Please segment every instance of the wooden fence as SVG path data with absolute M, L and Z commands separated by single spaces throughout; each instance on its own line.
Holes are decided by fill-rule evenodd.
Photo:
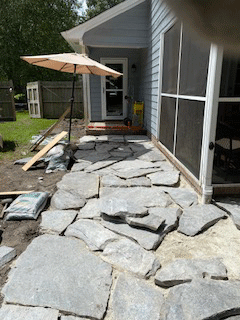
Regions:
M 0 82 L 0 121 L 16 121 L 16 115 L 15 111 L 14 96 L 13 83 L 11 80 L 9 81 Z
M 27 83 L 27 90 L 28 106 L 30 117 L 41 118 L 58 119 L 70 105 L 70 100 L 72 92 L 72 81 L 57 82 L 45 81 L 38 81 L 38 82 Z M 75 87 L 74 95 L 74 99 L 73 118 L 83 118 L 84 114 L 83 107 L 83 91 L 82 80 L 76 82 Z

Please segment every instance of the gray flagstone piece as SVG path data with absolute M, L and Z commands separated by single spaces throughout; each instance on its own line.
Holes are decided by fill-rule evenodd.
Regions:
M 110 175 L 106 175 L 102 177 L 101 182 L 101 186 L 104 187 L 127 187 L 127 181 L 116 176 L 112 174 Z
M 28 307 L 13 305 L 5 305 L 5 304 L 1 307 L 0 312 L 0 319 L 5 320 L 58 320 L 59 312 L 58 310 L 50 309 L 51 308 L 33 307 Z
M 162 170 L 159 168 L 147 168 L 133 169 L 129 169 L 127 168 L 123 170 L 117 170 L 115 174 L 121 178 L 126 179 L 128 179 L 140 177 L 148 175 L 148 174 L 160 171 Z
M 76 164 L 75 162 L 71 169 L 71 172 L 82 171 L 86 168 L 92 164 L 92 162 L 83 160 L 78 160 L 78 161 Z
M 164 155 L 158 150 L 156 149 L 152 149 L 154 150 L 148 150 L 148 151 L 144 153 L 140 151 L 141 152 L 136 153 L 135 156 L 136 157 L 140 160 L 148 161 L 152 162 L 161 161 L 165 161 L 166 159 Z
M 132 142 L 138 144 L 136 143 L 146 142 L 150 142 L 150 140 L 147 136 L 143 135 L 125 135 L 124 137 L 126 142 L 130 143 Z
M 152 173 L 147 176 L 151 181 L 153 185 L 158 185 L 173 186 L 177 184 L 179 180 L 179 176 L 180 174 L 179 172 L 175 170 L 176 171 L 161 171 L 154 173 Z
M 160 286 L 165 287 L 170 287 L 184 283 L 189 282 L 196 278 L 208 278 L 220 280 L 227 280 L 227 272 L 226 268 L 222 262 L 218 259 L 178 259 L 172 262 L 167 265 L 158 271 L 155 277 L 155 283 Z
M 164 171 L 172 171 L 177 169 L 168 161 L 162 161 L 161 165 L 161 169 Z
M 130 227 L 128 224 L 124 223 L 116 223 L 108 221 L 101 221 L 102 225 L 107 228 L 121 235 L 127 236 L 127 237 L 132 239 L 138 242 L 144 249 L 149 250 L 156 249 L 160 242 L 160 238 L 159 234 L 151 232 L 146 230 Z
M 165 305 L 161 314 L 161 319 L 176 320 L 180 320 L 219 319 L 224 319 L 228 316 L 240 314 L 240 291 L 239 289 L 240 281 L 218 281 L 205 279 L 203 280 L 193 280 L 192 282 L 176 286 L 170 289 Z
M 89 320 L 89 319 L 80 317 L 70 316 L 61 316 L 61 320 Z
M 111 150 L 115 148 L 116 146 L 115 144 L 107 143 L 97 143 L 95 149 L 98 153 L 107 153 Z
M 64 175 L 61 181 L 57 183 L 57 188 L 63 190 L 76 192 L 80 197 L 86 199 L 95 197 L 98 195 L 99 183 L 99 177 L 96 175 L 90 173 L 78 172 L 72 172 L 74 173 L 69 173 Z
M 100 208 L 100 200 L 96 198 L 92 198 L 94 199 L 89 199 L 84 207 L 80 209 L 80 211 L 78 215 L 77 219 L 84 218 L 92 218 L 92 219 L 96 218 L 100 218 L 101 213 Z
M 137 202 L 133 200 L 127 200 L 123 198 L 121 198 L 109 196 L 110 197 L 105 197 L 101 199 L 100 200 L 100 207 L 101 213 L 107 214 L 108 216 L 115 217 L 123 217 L 127 216 L 140 217 L 147 215 L 147 208 L 143 206 L 139 206 Z
M 83 317 L 98 319 L 102 319 L 106 309 L 109 296 L 112 279 L 111 275 L 112 269 L 110 265 L 104 262 L 98 257 L 89 252 L 85 247 L 84 243 L 77 239 L 52 235 L 44 235 L 34 239 L 24 252 L 17 260 L 14 269 L 10 270 L 9 278 L 2 291 L 6 302 L 30 306 L 38 306 L 47 307 L 68 312 Z
M 181 209 L 177 208 L 169 207 L 171 208 L 164 208 L 157 207 L 153 208 L 150 208 L 148 212 L 149 212 L 149 215 L 153 215 L 151 214 L 158 216 L 165 221 L 161 224 L 160 229 L 159 227 L 158 233 L 160 236 L 161 242 L 165 236 L 175 228 L 178 226 L 178 220 L 182 212 Z
M 137 177 L 139 178 L 134 178 L 126 180 L 126 182 L 127 186 L 132 187 L 149 187 L 151 186 L 151 182 L 150 179 L 149 179 L 145 177 Z
M 109 136 L 107 135 L 99 135 L 101 136 L 96 136 L 96 142 L 108 142 L 109 140 Z
M 160 292 L 155 288 L 149 285 L 143 280 L 121 273 L 117 281 L 115 289 L 113 293 L 113 312 L 115 320 L 120 320 L 124 319 L 129 320 L 144 320 L 148 319 L 155 320 L 159 320 L 159 316 L 162 305 L 164 301 L 164 298 L 161 292 Z
M 149 215 L 139 218 L 126 216 L 125 219 L 126 222 L 131 226 L 135 226 L 142 227 L 155 231 L 157 231 L 161 225 L 165 222 L 165 219 L 162 217 L 157 215 L 151 214 L 147 214 Z
M 40 231 L 44 233 L 59 234 L 60 234 L 70 225 L 77 215 L 77 211 L 71 210 L 51 210 L 53 211 L 48 211 L 42 212 L 42 220 L 40 226 Z
M 96 250 L 103 250 L 109 242 L 116 241 L 119 237 L 114 232 L 110 231 L 97 222 L 92 220 L 83 219 L 79 219 L 68 227 L 65 233 L 65 236 L 75 237 L 80 239 L 84 241 L 88 246 L 91 250 L 95 251 Z
M 106 261 L 116 266 L 122 270 L 129 271 L 136 274 L 141 277 L 146 278 L 150 277 L 150 276 L 155 274 L 157 270 L 160 266 L 159 262 L 152 252 L 149 252 L 145 250 L 137 244 L 132 241 L 128 239 L 120 239 L 120 240 L 108 244 L 105 248 L 102 254 L 102 258 Z
M 107 159 L 111 157 L 112 156 L 108 153 L 98 153 L 97 151 L 93 150 L 79 150 L 74 153 L 74 158 L 77 160 L 84 160 L 89 161 L 93 163 L 97 162 L 98 161 L 102 161 Z
M 92 142 L 96 141 L 96 136 L 84 136 L 80 138 L 79 141 L 81 143 Z
M 0 268 L 2 267 L 10 261 L 16 256 L 16 249 L 14 248 L 9 247 L 5 246 L 0 246 Z
M 217 206 L 226 210 L 229 212 L 237 228 L 240 229 L 240 207 L 239 205 L 235 203 L 235 205 L 233 202 L 227 203 L 227 199 L 226 198 L 226 202 L 217 202 Z
M 60 190 L 56 191 L 51 200 L 51 208 L 56 209 L 62 210 L 69 209 L 78 209 L 84 206 L 86 200 L 80 197 L 79 194 L 72 190 L 68 191 L 59 189 Z
M 142 169 L 159 168 L 160 168 L 160 166 L 159 161 L 157 164 L 140 160 L 134 158 L 130 160 L 124 160 L 113 165 L 112 166 L 111 168 L 118 171 Z
M 208 204 L 204 205 L 195 205 L 185 209 L 180 217 L 178 231 L 179 232 L 183 233 L 189 236 L 193 236 L 205 230 L 213 225 L 218 221 L 226 216 L 225 212 L 215 206 L 211 204 Z
M 192 190 L 185 188 L 178 188 L 164 187 L 164 190 L 168 193 L 175 203 L 176 203 L 183 208 L 185 208 L 190 206 L 193 204 L 197 204 L 198 202 L 198 197 L 196 193 Z
M 81 150 L 93 150 L 95 146 L 95 142 L 93 141 L 89 141 L 91 142 L 83 142 L 78 145 L 77 146 L 78 149 Z
M 140 187 L 118 188 L 110 188 L 104 187 L 100 189 L 100 198 L 105 197 L 112 197 L 124 199 L 127 201 L 133 201 L 139 205 L 137 206 L 144 207 L 165 207 L 169 206 L 172 202 L 169 196 L 159 187 Z
M 95 174 L 101 177 L 105 176 L 106 175 L 115 175 L 116 171 L 112 170 L 110 167 L 106 167 L 95 171 L 92 171 L 92 174 Z
M 119 160 L 102 160 L 104 161 L 100 161 L 93 164 L 89 166 L 85 169 L 85 172 L 92 172 L 97 170 L 102 169 L 111 165 L 117 162 Z
M 124 136 L 122 135 L 108 135 L 108 141 L 113 142 L 119 142 L 124 143 L 125 141 Z

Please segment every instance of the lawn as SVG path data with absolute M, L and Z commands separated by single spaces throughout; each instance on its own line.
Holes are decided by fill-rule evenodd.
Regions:
M 29 149 L 31 137 L 40 133 L 40 131 L 46 129 L 56 122 L 56 120 L 44 119 L 36 119 L 30 118 L 28 112 L 16 112 L 16 121 L 12 122 L 8 122 L 0 123 L 0 134 L 2 135 L 4 142 L 4 148 L 0 152 L 0 160 L 15 160 L 24 157 L 28 156 Z

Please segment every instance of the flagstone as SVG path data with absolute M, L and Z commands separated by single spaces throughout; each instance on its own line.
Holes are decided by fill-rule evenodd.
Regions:
M 177 188 L 167 187 L 162 189 L 168 193 L 175 203 L 179 205 L 180 207 L 184 208 L 189 207 L 194 204 L 197 204 L 198 202 L 198 197 L 195 191 L 185 188 Z
M 100 200 L 96 198 L 92 198 L 94 199 L 89 199 L 84 207 L 80 209 L 79 213 L 77 217 L 77 219 L 90 218 L 94 219 L 95 218 L 100 218 L 101 213 L 100 208 Z
M 151 182 L 149 178 L 145 177 L 136 177 L 138 178 L 133 178 L 126 180 L 126 182 L 127 186 L 132 187 L 151 187 Z
M 106 261 L 114 265 L 121 270 L 131 272 L 143 278 L 147 278 L 155 274 L 157 270 L 160 266 L 159 262 L 152 252 L 149 252 L 145 250 L 140 246 L 134 242 L 128 239 L 121 239 L 114 242 L 109 243 L 105 248 L 101 256 Z
M 153 185 L 173 186 L 177 184 L 179 180 L 179 176 L 180 174 L 179 172 L 175 170 L 176 171 L 159 171 L 155 173 L 152 173 L 147 176 L 151 181 Z
M 78 193 L 73 190 L 68 191 L 59 189 L 60 190 L 57 190 L 51 199 L 51 208 L 54 209 L 64 210 L 67 209 L 78 209 L 84 206 L 84 205 L 86 201 L 85 199 L 80 197 Z
M 101 186 L 104 187 L 127 187 L 127 181 L 116 176 L 112 174 L 110 175 L 104 175 L 101 179 Z
M 71 169 L 71 172 L 82 171 L 86 168 L 92 164 L 92 162 L 83 160 L 78 160 L 78 162 L 74 163 Z
M 206 204 L 204 205 L 195 205 L 188 208 L 184 209 L 183 213 L 180 218 L 179 223 L 178 232 L 184 233 L 185 234 L 189 236 L 194 236 L 199 233 L 205 230 L 213 225 L 218 221 L 221 219 L 226 217 L 226 215 L 224 211 L 211 204 Z
M 164 301 L 163 295 L 160 291 L 146 283 L 144 280 L 138 279 L 129 275 L 122 273 L 118 278 L 115 289 L 113 293 L 113 303 L 112 301 L 114 318 L 116 320 L 128 319 L 126 320 L 143 320 L 148 319 L 155 320 L 159 320 L 159 316 L 162 305 Z
M 165 161 L 166 159 L 164 155 L 158 150 L 156 149 L 152 149 L 154 150 L 149 150 L 144 153 L 140 151 L 140 152 L 135 154 L 135 158 L 136 157 L 140 160 L 152 162 L 161 161 Z
M 58 320 L 59 315 L 59 311 L 50 308 L 34 307 L 29 307 L 13 305 L 9 305 L 3 304 L 0 310 L 0 319 L 5 320 L 54 320 Z
M 95 146 L 95 142 L 94 141 L 91 141 L 87 142 L 83 142 L 78 145 L 77 146 L 78 149 L 81 150 L 93 150 Z
M 135 226 L 144 228 L 149 229 L 155 231 L 157 231 L 161 225 L 165 222 L 165 219 L 162 217 L 157 215 L 151 214 L 149 214 L 146 216 L 138 218 L 136 217 L 131 217 L 127 216 L 125 217 L 125 221 L 131 226 Z
M 108 153 L 100 153 L 94 150 L 78 150 L 74 153 L 74 157 L 77 161 L 80 160 L 84 160 L 89 161 L 93 163 L 97 162 L 98 161 L 102 161 L 107 159 L 112 156 Z
M 16 256 L 16 249 L 14 248 L 9 247 L 5 246 L 0 246 L 0 268 L 2 267 L 10 261 Z
M 42 220 L 40 226 L 40 231 L 43 233 L 60 234 L 70 225 L 77 215 L 77 211 L 73 210 L 53 210 L 49 211 L 46 211 L 42 212 Z
M 85 172 L 89 172 L 90 173 L 94 171 L 102 169 L 111 165 L 117 162 L 119 160 L 115 159 L 107 159 L 109 160 L 105 160 L 97 162 L 93 164 L 92 164 L 85 169 Z
M 52 235 L 44 235 L 34 239 L 24 252 L 17 260 L 14 269 L 11 270 L 8 281 L 5 285 L 2 291 L 4 296 L 5 302 L 30 306 L 35 306 L 48 307 L 67 312 L 83 317 L 98 319 L 102 319 L 107 307 L 112 279 L 111 277 L 112 269 L 110 265 L 88 251 L 85 247 L 84 243 L 77 239 Z
M 240 208 L 239 204 L 235 203 L 229 199 L 227 199 L 223 202 L 224 201 L 219 201 L 216 203 L 218 207 L 222 208 L 228 211 L 230 214 L 233 220 L 233 221 L 238 229 L 240 229 Z

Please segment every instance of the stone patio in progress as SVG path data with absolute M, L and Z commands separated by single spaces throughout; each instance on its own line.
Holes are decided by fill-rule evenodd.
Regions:
M 184 320 L 225 319 L 240 320 L 240 204 L 237 200 L 226 199 L 206 205 L 200 204 L 198 196 L 184 180 L 180 173 L 170 164 L 159 150 L 144 136 L 86 136 L 81 138 L 74 155 L 76 161 L 70 172 L 65 174 L 58 184 L 49 209 L 42 213 L 41 233 L 13 263 L 8 279 L 2 291 L 4 302 L 0 310 L 0 320 L 80 320 L 93 319 L 116 320 Z

